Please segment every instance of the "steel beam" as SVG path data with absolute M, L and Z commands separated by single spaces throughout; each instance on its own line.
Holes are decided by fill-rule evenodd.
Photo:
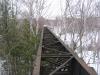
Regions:
M 67 60 L 67 61 L 62 64 L 49 74 L 49 75 L 53 75 L 54 74 L 65 65 L 71 60 L 73 59 L 73 55 L 72 57 Z

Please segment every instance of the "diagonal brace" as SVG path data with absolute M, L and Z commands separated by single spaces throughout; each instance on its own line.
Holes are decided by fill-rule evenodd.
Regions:
M 48 75 L 53 75 L 55 73 L 65 65 L 72 59 L 73 59 L 73 55 L 72 57 L 68 59 L 65 63 L 62 64 L 57 68 Z

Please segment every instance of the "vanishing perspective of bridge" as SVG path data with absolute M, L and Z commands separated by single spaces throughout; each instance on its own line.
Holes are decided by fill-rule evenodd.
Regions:
M 37 53 L 37 57 L 35 62 L 35 66 L 33 71 L 33 75 L 97 75 L 94 69 L 90 67 L 80 58 L 78 56 L 74 51 L 65 45 L 63 41 L 54 34 L 48 27 L 44 27 L 43 32 L 41 38 L 41 40 L 39 48 Z

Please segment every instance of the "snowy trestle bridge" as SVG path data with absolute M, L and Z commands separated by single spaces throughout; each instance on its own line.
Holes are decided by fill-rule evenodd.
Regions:
M 76 53 L 74 53 L 74 51 L 67 47 L 61 39 L 60 41 L 60 37 L 59 39 L 49 28 L 45 27 L 44 27 L 42 36 L 41 37 L 41 41 L 40 46 L 37 53 L 37 56 L 34 69 L 33 71 L 33 75 L 97 75 L 93 68 L 89 67 L 88 66 L 81 58 L 80 59 Z

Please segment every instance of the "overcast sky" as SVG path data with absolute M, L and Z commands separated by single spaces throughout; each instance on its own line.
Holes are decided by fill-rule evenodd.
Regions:
M 61 16 L 65 6 L 65 0 L 46 0 L 46 4 L 47 8 L 45 8 L 43 16 L 46 18 L 55 18 L 57 16 Z M 23 12 L 27 10 L 27 9 L 23 4 L 20 9 L 22 10 L 20 11 L 24 11 Z M 19 2 L 19 7 L 21 5 Z
M 57 16 L 62 16 L 65 8 L 65 1 L 67 0 L 45 0 L 47 1 L 46 4 L 47 8 L 45 8 L 44 12 L 46 13 L 42 15 L 46 18 L 55 18 Z M 79 0 L 68 0 L 71 1 L 72 5 L 74 6 L 77 2 Z M 21 10 L 24 11 L 26 7 L 24 6 L 22 6 Z M 82 0 L 80 1 L 85 1 L 85 3 L 86 5 L 88 1 L 91 1 L 89 0 Z M 100 0 L 90 0 L 93 1 L 100 1 Z M 19 4 L 19 6 L 20 6 L 20 5 Z M 92 9 L 93 9 L 93 8 L 92 7 Z M 74 11 L 74 10 L 73 9 L 73 11 Z
M 67 0 L 46 0 L 49 2 L 47 3 L 52 3 L 49 9 L 48 8 L 47 16 L 44 17 L 55 18 L 56 16 L 60 16 L 63 15 L 64 10 L 66 5 L 65 6 L 65 1 Z M 85 9 L 84 7 L 85 11 L 84 9 L 85 12 L 88 11 L 88 8 L 87 8 L 89 4 L 87 4 L 91 2 L 91 5 L 89 11 L 90 9 L 90 12 L 95 13 L 91 11 L 96 10 L 95 9 L 95 5 L 97 1 L 98 2 L 100 3 L 100 0 L 81 0 L 79 1 L 84 2 Z M 72 2 L 71 3 L 72 5 L 70 5 L 74 7 L 73 8 L 75 7 L 74 5 L 78 5 L 76 3 L 80 0 L 68 0 Z M 73 9 L 71 10 L 74 11 Z M 80 11 L 79 8 L 78 10 Z M 76 9 L 77 8 L 75 8 L 75 9 Z M 87 15 L 88 15 L 88 14 L 87 13 Z
M 54 18 L 54 17 L 62 15 L 63 9 L 64 11 L 65 4 L 65 0 L 48 0 L 48 4 L 52 4 L 49 6 L 48 7 L 46 10 L 49 10 L 47 11 L 46 15 L 43 16 L 50 18 Z M 48 8 L 49 8 L 50 9 L 48 9 Z

